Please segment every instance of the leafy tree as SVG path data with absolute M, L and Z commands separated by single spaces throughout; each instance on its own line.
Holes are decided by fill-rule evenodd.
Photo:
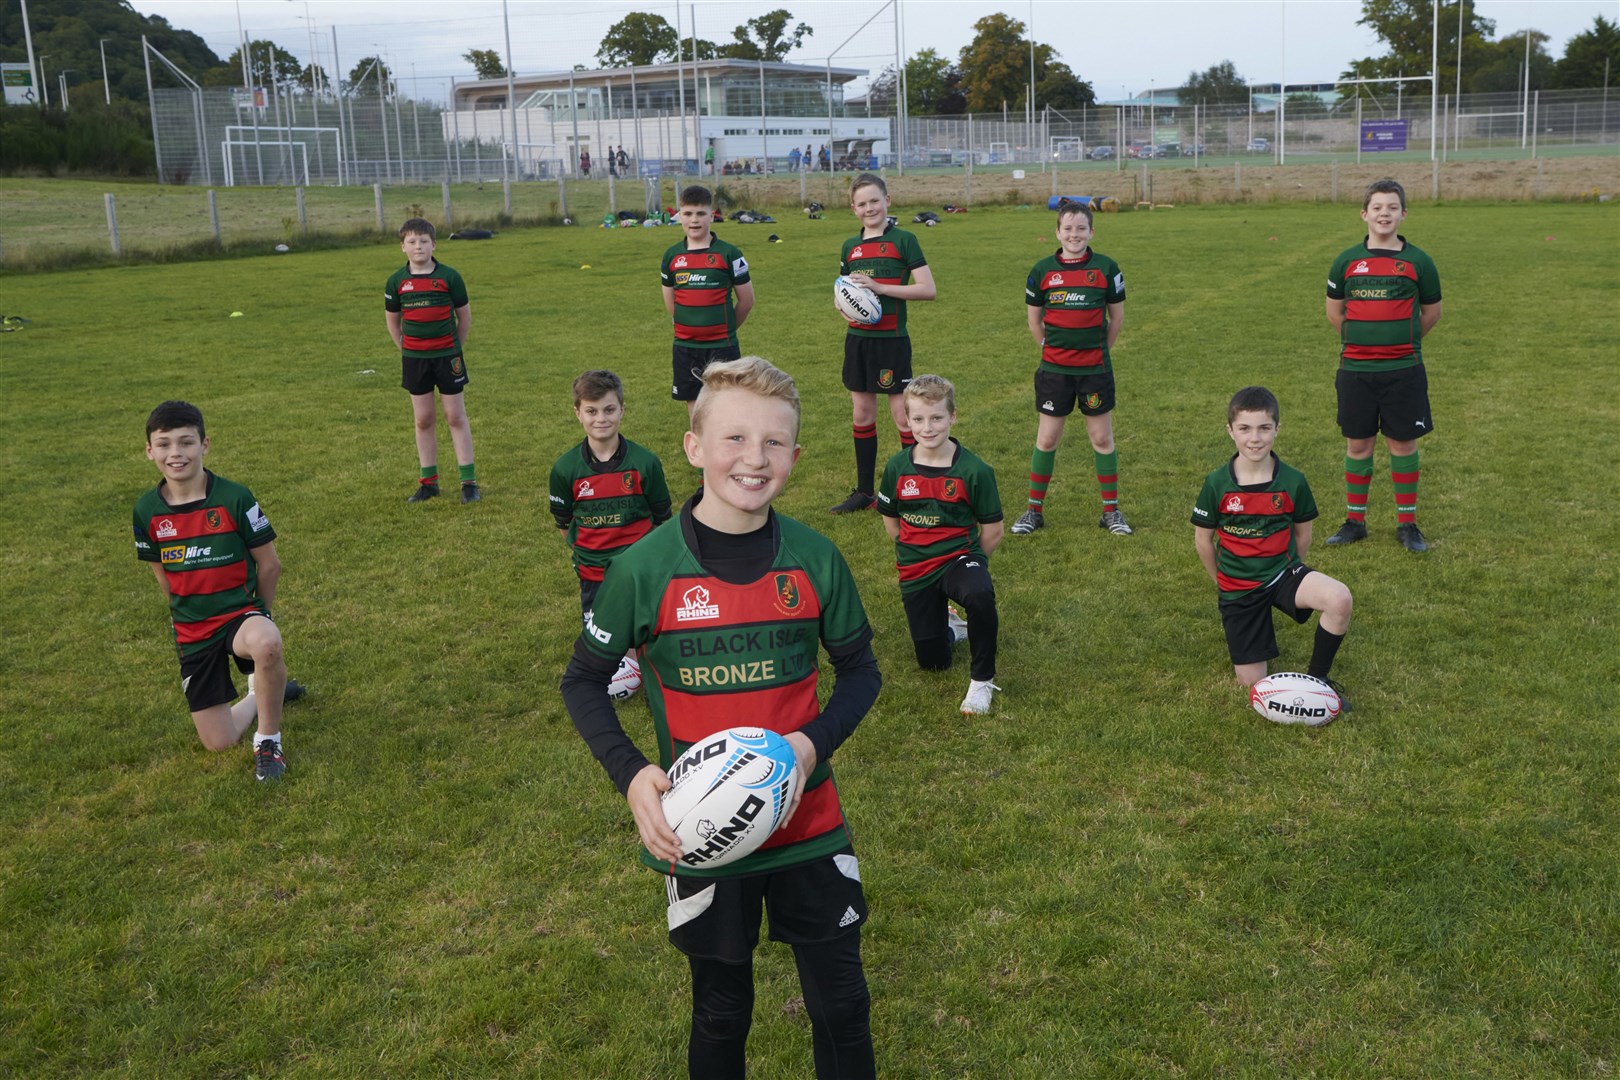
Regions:
M 1549 87 L 1554 76 L 1554 62 L 1544 46 L 1550 39 L 1548 35 L 1532 29 L 1506 36 L 1494 43 L 1490 57 L 1469 77 L 1469 85 L 1475 93 L 1496 93 L 1522 90 L 1524 77 L 1523 68 L 1526 50 L 1526 33 L 1530 40 L 1530 83 L 1532 90 Z
M 144 104 L 146 100 L 145 78 L 139 42 L 142 35 L 167 58 L 199 81 L 222 61 L 197 33 L 173 28 L 165 18 L 138 14 L 123 0 L 35 0 L 28 5 L 35 55 L 47 55 L 52 103 L 56 96 L 55 72 L 65 68 L 75 71 L 69 80 L 83 79 L 97 83 L 94 104 L 104 107 L 100 86 L 102 73 L 100 39 L 105 37 L 108 83 L 115 102 L 121 97 Z M 0 2 L 0 62 L 28 62 L 19 4 Z M 162 87 L 176 84 L 166 70 L 161 74 L 154 69 L 154 78 Z M 80 108 L 78 95 L 74 95 L 74 113 Z M 241 83 L 239 65 L 234 82 Z
M 1355 60 L 1340 77 L 1350 79 L 1390 78 L 1422 74 L 1430 71 L 1433 40 L 1433 0 L 1363 0 L 1360 24 L 1368 27 L 1389 46 L 1386 55 Z M 1491 52 L 1490 36 L 1495 32 L 1495 21 L 1477 16 L 1473 0 L 1462 0 L 1464 93 L 1471 91 L 1469 80 Z M 1439 20 L 1439 84 L 1443 90 L 1455 84 L 1459 21 L 1456 13 L 1443 4 Z M 1357 87 L 1346 87 L 1342 96 L 1355 97 Z
M 1598 14 L 1592 28 L 1576 35 L 1566 43 L 1564 55 L 1556 64 L 1556 82 L 1559 87 L 1569 89 L 1596 88 L 1604 85 L 1605 67 L 1607 62 L 1608 86 L 1620 86 L 1620 26 Z
M 678 43 L 677 30 L 660 15 L 638 12 L 632 12 L 610 28 L 602 40 L 596 55 L 598 62 L 605 67 L 628 66 L 642 66 L 676 59 Z
M 813 29 L 802 22 L 788 30 L 793 15 L 785 9 L 777 9 L 747 21 L 733 30 L 733 41 L 720 47 L 720 54 L 732 58 L 746 60 L 781 61 L 793 50 L 801 47 L 803 38 L 813 35 Z
M 304 67 L 298 75 L 298 84 L 302 89 L 312 92 L 317 88 L 330 86 L 330 80 L 324 68 L 311 64 Z
M 381 58 L 372 56 L 363 58 L 354 65 L 347 78 L 348 90 L 357 96 L 376 97 L 379 93 L 379 89 L 385 89 L 391 86 L 393 74 Z
M 268 40 L 251 40 L 248 44 L 248 62 L 250 79 L 254 85 L 298 83 L 304 68 L 292 53 Z M 237 73 L 238 80 L 242 67 L 242 49 L 239 45 L 224 62 L 224 67 Z
M 461 57 L 473 66 L 477 78 L 484 80 L 503 78 L 508 74 L 498 51 L 489 49 L 469 49 Z
M 1286 95 L 1284 102 L 1284 114 L 1291 119 L 1301 119 L 1309 117 L 1320 117 L 1328 114 L 1329 108 L 1317 94 L 1305 92 L 1294 92 Z
M 906 60 L 907 107 L 910 115 L 958 115 L 965 111 L 965 98 L 960 87 L 960 74 L 956 67 L 932 49 L 924 49 Z M 891 64 L 873 80 L 868 95 L 874 115 L 893 115 L 898 95 L 894 68 Z
M 1023 109 L 1029 95 L 1030 41 L 1025 36 L 1026 25 L 999 12 L 982 18 L 974 24 L 975 39 L 959 53 L 960 82 L 967 112 L 999 111 L 1003 107 Z M 1050 45 L 1034 44 L 1034 58 L 1037 104 L 1050 104 L 1059 109 L 1075 108 L 1095 102 L 1094 90 L 1057 59 L 1058 54 Z
M 1201 72 L 1191 71 L 1183 84 L 1177 91 L 1179 101 L 1186 105 L 1199 104 L 1211 105 L 1247 103 L 1248 99 L 1247 81 L 1237 71 L 1232 61 L 1224 60 Z

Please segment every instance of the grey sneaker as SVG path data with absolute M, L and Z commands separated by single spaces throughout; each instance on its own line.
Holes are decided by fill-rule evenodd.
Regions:
M 1103 513 L 1099 521 L 1099 527 L 1107 529 L 1112 535 L 1130 535 L 1134 532 L 1127 522 L 1122 512 L 1117 509 Z
M 1044 517 L 1041 511 L 1031 508 L 1025 510 L 1018 518 L 1011 527 L 1010 532 L 1015 535 L 1027 535 L 1044 527 Z
M 438 483 L 420 483 L 417 488 L 407 499 L 407 503 L 421 503 L 440 495 L 440 489 Z
M 954 605 L 947 605 L 947 621 L 948 629 L 952 637 L 952 645 L 968 640 L 968 625 L 964 617 L 958 612 Z
M 1335 533 L 1325 540 L 1326 545 L 1343 545 L 1358 542 L 1366 538 L 1369 533 L 1364 522 L 1346 520 Z
M 830 513 L 839 514 L 855 512 L 871 508 L 875 503 L 875 498 L 872 494 L 853 489 L 847 497 L 842 501 L 829 508 Z
M 477 482 L 466 482 L 461 485 L 461 501 L 463 504 L 474 503 L 481 500 L 481 492 Z
M 279 779 L 286 771 L 286 763 L 279 743 L 272 739 L 267 738 L 257 742 L 254 749 L 255 780 L 262 781 Z
M 1411 552 L 1424 552 L 1428 550 L 1428 546 L 1416 523 L 1402 523 L 1397 526 L 1397 537 L 1402 546 Z
M 984 714 L 990 711 L 993 691 L 1002 689 L 991 682 L 987 681 L 970 680 L 969 689 L 960 706 L 960 712 L 965 715 L 973 715 Z

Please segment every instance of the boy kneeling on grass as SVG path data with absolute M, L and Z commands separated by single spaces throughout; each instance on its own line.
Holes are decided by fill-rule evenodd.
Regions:
M 1240 390 L 1228 404 L 1228 432 L 1237 449 L 1230 461 L 1207 476 L 1193 511 L 1195 549 L 1208 574 L 1219 586 L 1219 606 L 1237 682 L 1246 689 L 1265 676 L 1268 661 L 1280 655 L 1270 609 L 1277 608 L 1299 623 L 1306 622 L 1313 611 L 1321 612 L 1307 674 L 1328 682 L 1340 696 L 1344 712 L 1350 710 L 1349 698 L 1328 675 L 1351 620 L 1352 596 L 1346 585 L 1306 565 L 1317 507 L 1304 475 L 1282 462 L 1273 449 L 1279 428 L 1279 403 L 1265 387 L 1253 386 Z
M 149 563 L 169 604 L 185 694 L 198 735 L 206 748 L 217 752 L 235 745 L 255 718 L 259 724 L 253 742 L 256 780 L 277 780 L 285 771 L 280 728 L 282 704 L 303 697 L 304 689 L 287 677 L 281 633 L 269 615 L 281 569 L 274 547 L 275 532 L 249 489 L 218 476 L 202 467 L 210 446 L 200 411 L 188 402 L 167 400 L 151 412 L 146 425 L 146 455 L 157 467 L 163 479 L 135 505 L 133 527 L 137 558 Z M 248 678 L 248 693 L 232 705 L 237 692 L 228 666 L 232 661 Z
M 887 534 L 895 541 L 902 598 L 919 666 L 933 671 L 950 668 L 952 646 L 967 639 L 971 646 L 970 686 L 959 710 L 965 715 L 988 713 L 994 690 L 998 621 L 993 584 L 988 571 L 988 558 L 1004 537 L 1003 515 L 993 469 L 949 435 L 956 420 L 954 386 L 939 375 L 922 375 L 911 380 L 904 393 L 908 424 L 916 444 L 888 460 L 878 494 L 878 505 Z M 962 604 L 966 619 L 950 608 L 949 599 Z

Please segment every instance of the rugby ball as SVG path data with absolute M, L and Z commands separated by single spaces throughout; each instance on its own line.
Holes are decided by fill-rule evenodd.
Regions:
M 1342 704 L 1339 694 L 1325 681 L 1302 673 L 1277 673 L 1262 678 L 1250 688 L 1250 703 L 1258 714 L 1276 723 L 1319 727 L 1330 723 L 1340 715 Z
M 696 742 L 677 758 L 668 771 L 672 786 L 662 797 L 665 818 L 680 840 L 682 854 L 679 861 L 689 867 L 707 870 L 737 862 L 761 847 L 783 819 L 798 793 L 799 777 L 795 752 L 785 738 L 776 732 L 758 728 L 735 728 L 715 733 Z
M 877 324 L 881 320 L 883 312 L 880 299 L 871 290 L 852 281 L 849 277 L 841 275 L 835 279 L 834 292 L 835 307 L 848 322 L 854 325 L 869 326 Z

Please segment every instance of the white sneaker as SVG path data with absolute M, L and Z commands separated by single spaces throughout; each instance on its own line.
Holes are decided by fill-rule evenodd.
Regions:
M 1116 509 L 1104 513 L 1099 520 L 1099 527 L 1106 529 L 1114 535 L 1130 535 L 1134 532 L 1127 522 L 1122 512 Z
M 968 641 L 968 625 L 965 619 L 953 606 L 948 604 L 947 609 L 947 619 L 948 629 L 953 638 L 952 645 Z
M 625 700 L 632 696 L 642 685 L 642 677 L 639 663 L 633 658 L 627 655 L 622 658 L 618 669 L 609 684 L 608 691 L 611 698 L 615 700 Z
M 969 689 L 960 706 L 960 712 L 965 715 L 985 714 L 990 711 L 992 692 L 1002 688 L 988 681 L 970 680 Z

